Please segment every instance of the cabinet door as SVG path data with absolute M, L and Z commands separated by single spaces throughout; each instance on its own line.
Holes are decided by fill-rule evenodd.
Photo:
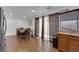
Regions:
M 62 51 L 68 51 L 67 43 L 68 45 L 67 41 L 67 38 L 63 35 L 58 35 L 58 49 Z
M 69 51 L 74 52 L 79 52 L 79 38 L 73 37 L 71 37 L 70 42 Z

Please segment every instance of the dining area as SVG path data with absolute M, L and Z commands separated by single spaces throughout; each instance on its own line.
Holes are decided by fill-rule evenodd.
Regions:
M 16 36 L 21 39 L 30 39 L 31 35 L 33 38 L 33 30 L 32 32 L 31 28 L 27 28 L 19 27 L 21 28 L 17 28 L 16 31 Z

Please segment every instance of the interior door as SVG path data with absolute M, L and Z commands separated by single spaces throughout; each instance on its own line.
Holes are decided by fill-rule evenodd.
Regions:
M 36 18 L 35 21 L 35 36 L 37 36 L 38 38 L 39 34 L 39 18 Z

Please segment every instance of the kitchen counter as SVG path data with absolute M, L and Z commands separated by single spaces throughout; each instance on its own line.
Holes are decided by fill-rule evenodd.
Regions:
M 68 33 L 62 32 L 58 32 L 58 34 L 62 35 L 71 36 L 75 37 L 79 37 L 79 34 L 74 33 L 76 34 L 72 33 Z
M 79 52 L 79 34 L 75 34 L 69 33 L 59 32 L 58 35 L 58 50 L 64 51 L 67 52 Z

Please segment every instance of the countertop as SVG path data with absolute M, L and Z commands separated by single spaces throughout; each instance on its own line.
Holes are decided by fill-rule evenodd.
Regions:
M 70 33 L 62 32 L 58 32 L 58 34 L 63 35 L 72 36 L 79 37 L 79 34 Z

